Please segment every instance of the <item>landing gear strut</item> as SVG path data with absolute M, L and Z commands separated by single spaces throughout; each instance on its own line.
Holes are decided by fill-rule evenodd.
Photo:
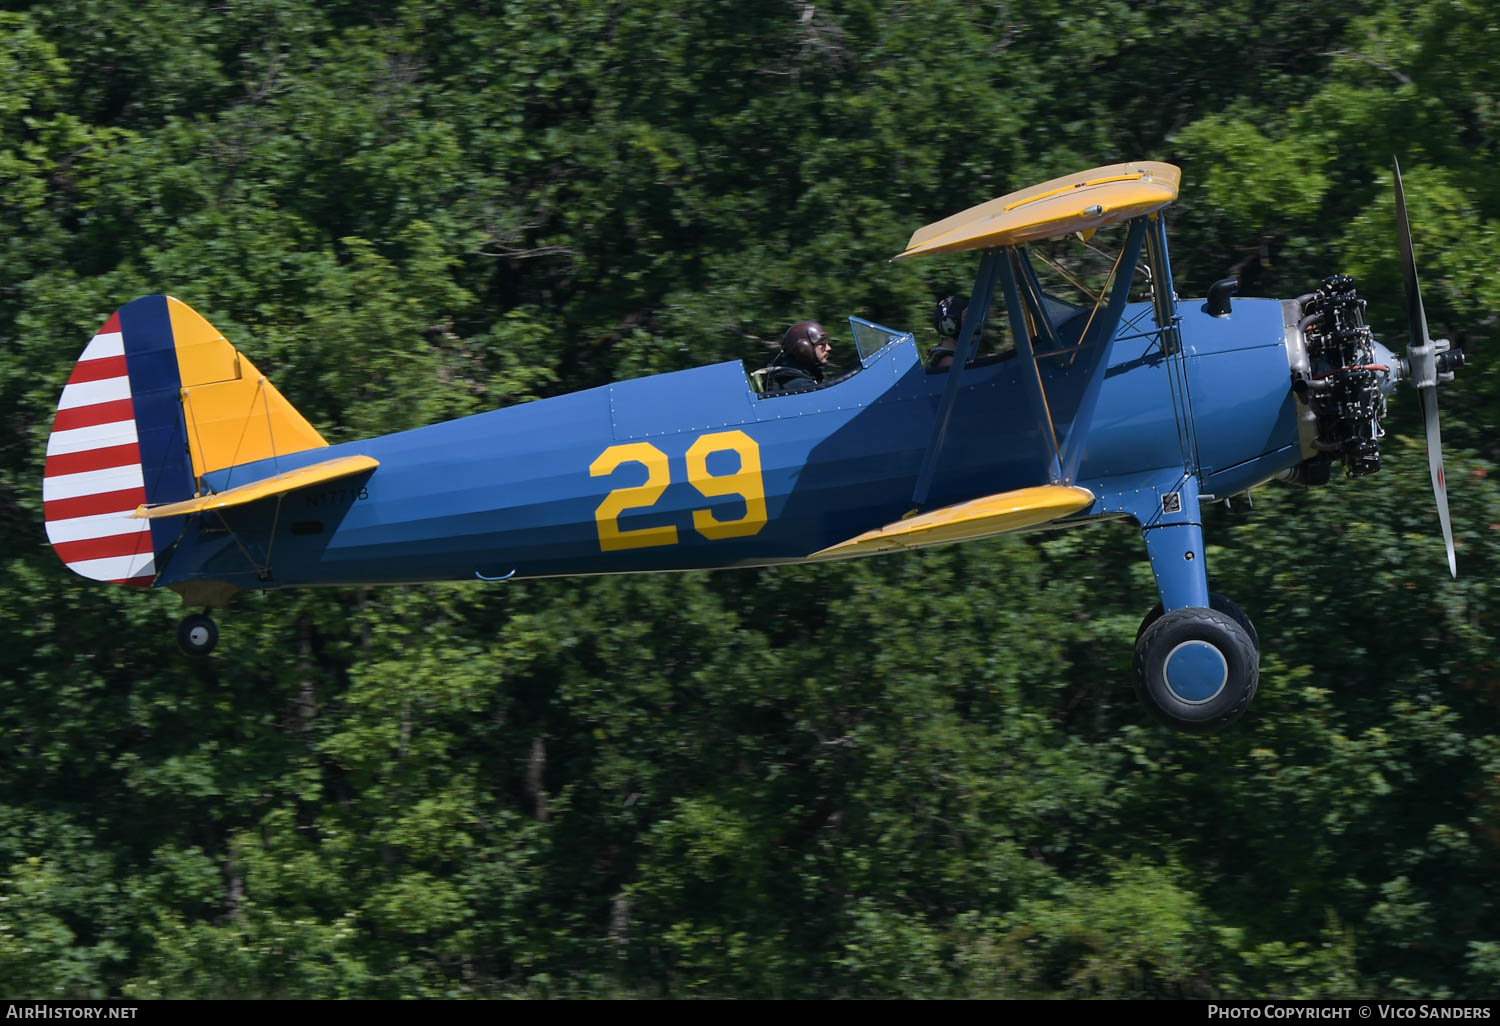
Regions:
M 220 634 L 216 622 L 204 612 L 187 616 L 179 622 L 176 632 L 176 640 L 181 650 L 190 657 L 202 657 L 207 655 L 215 648 Z
M 1139 523 L 1162 602 L 1145 616 L 1136 637 L 1133 675 L 1135 692 L 1155 720 L 1176 731 L 1200 734 L 1215 733 L 1242 716 L 1257 691 L 1259 679 L 1259 639 L 1250 618 L 1231 600 L 1208 591 L 1197 477 L 1173 471 L 1113 497 Z

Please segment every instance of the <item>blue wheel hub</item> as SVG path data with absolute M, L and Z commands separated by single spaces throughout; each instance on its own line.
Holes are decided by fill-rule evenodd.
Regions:
M 1229 669 L 1227 660 L 1219 648 L 1207 641 L 1189 640 L 1176 645 L 1167 656 L 1164 666 L 1165 682 L 1175 698 L 1187 704 L 1196 705 L 1211 701 L 1223 690 L 1228 681 Z

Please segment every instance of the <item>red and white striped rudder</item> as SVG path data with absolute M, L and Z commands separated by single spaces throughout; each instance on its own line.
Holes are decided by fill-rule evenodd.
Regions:
M 90 342 L 64 387 L 47 447 L 43 489 L 45 526 L 49 540 L 67 567 L 87 578 L 148 588 L 156 573 L 150 521 L 129 516 L 147 500 L 138 435 L 119 314 L 112 315 Z

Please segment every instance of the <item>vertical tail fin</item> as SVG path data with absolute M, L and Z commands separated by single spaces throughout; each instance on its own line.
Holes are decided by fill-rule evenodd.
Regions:
M 147 520 L 131 516 L 139 506 L 181 501 L 199 494 L 203 475 L 240 464 L 327 445 L 314 428 L 200 315 L 173 297 L 157 295 L 134 301 L 115 312 L 89 343 L 63 390 L 48 443 L 43 485 L 44 515 L 48 537 L 63 562 L 85 578 L 146 587 L 161 569 L 158 562 L 180 533 L 182 518 Z

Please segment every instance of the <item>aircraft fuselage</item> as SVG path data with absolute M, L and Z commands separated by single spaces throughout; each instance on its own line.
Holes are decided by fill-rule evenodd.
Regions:
M 278 457 L 279 472 L 350 453 L 373 456 L 380 466 L 370 473 L 188 522 L 158 584 L 208 579 L 249 589 L 326 584 L 350 585 L 748 566 L 793 561 L 906 515 L 947 375 L 925 371 L 916 340 L 906 334 L 863 361 L 859 371 L 813 392 L 760 396 L 737 361 L 622 382 L 395 434 Z M 1180 304 L 1182 359 L 1170 360 L 1152 330 L 1150 304 L 1130 304 L 1115 333 L 1076 482 L 1101 499 L 1059 527 L 1132 511 L 1120 498 L 1171 471 L 1196 466 L 1200 492 L 1227 497 L 1300 463 L 1296 401 L 1290 390 L 1284 303 L 1241 299 L 1227 318 L 1211 317 L 1189 300 Z M 966 369 L 927 508 L 1045 482 L 1053 434 L 1065 442 L 1087 362 L 1039 351 L 1037 363 L 1051 401 L 1052 427 L 1019 400 L 1031 364 L 1016 357 L 980 362 Z M 218 491 L 271 473 L 270 460 L 209 474 L 208 482 Z

